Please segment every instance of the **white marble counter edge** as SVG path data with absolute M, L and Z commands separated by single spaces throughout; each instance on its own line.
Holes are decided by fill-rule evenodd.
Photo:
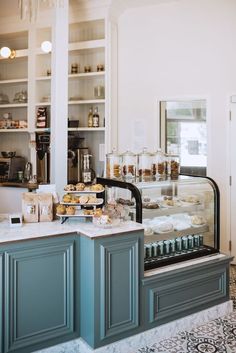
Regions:
M 91 222 L 71 221 L 61 224 L 60 221 L 47 222 L 37 223 L 31 223 L 23 224 L 22 227 L 14 227 L 13 229 L 5 218 L 4 220 L 0 221 L 0 244 L 25 240 L 35 239 L 47 237 L 51 237 L 59 235 L 75 233 L 83 235 L 88 237 L 92 239 L 103 237 L 109 237 L 127 232 L 131 232 L 143 230 L 143 226 L 138 223 L 130 221 L 121 223 L 119 226 L 112 228 L 105 229 L 94 226 Z

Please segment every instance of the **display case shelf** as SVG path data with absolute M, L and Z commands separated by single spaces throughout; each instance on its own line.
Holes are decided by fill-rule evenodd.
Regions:
M 51 102 L 37 102 L 35 105 L 36 107 L 41 106 L 51 106 Z

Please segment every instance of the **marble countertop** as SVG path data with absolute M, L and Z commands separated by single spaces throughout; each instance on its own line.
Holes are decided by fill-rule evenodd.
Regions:
M 114 227 L 105 229 L 96 227 L 92 222 L 84 221 L 77 219 L 73 219 L 67 220 L 67 222 L 63 224 L 59 221 L 48 222 L 32 223 L 25 223 L 20 227 L 10 227 L 6 215 L 2 215 L 4 216 L 0 216 L 0 244 L 25 240 L 34 239 L 53 236 L 73 233 L 77 233 L 88 237 L 92 239 L 103 237 L 110 237 L 117 234 L 136 231 L 143 230 L 142 224 L 130 221 L 121 223 L 119 226 Z

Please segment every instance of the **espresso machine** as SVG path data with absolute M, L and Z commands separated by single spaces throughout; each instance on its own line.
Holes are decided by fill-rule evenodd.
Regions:
M 38 133 L 36 134 L 36 138 L 37 164 L 37 179 L 38 183 L 50 183 L 50 133 Z
M 76 150 L 70 149 L 68 151 L 68 183 L 76 183 L 82 181 L 83 160 L 83 156 L 89 154 L 89 149 L 86 147 L 82 147 L 75 149 Z

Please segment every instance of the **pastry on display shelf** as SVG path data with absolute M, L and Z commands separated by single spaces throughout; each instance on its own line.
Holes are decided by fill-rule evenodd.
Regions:
M 91 185 L 91 189 L 90 187 L 91 191 L 103 191 L 104 188 L 103 185 L 99 184 L 98 184 Z
M 60 215 L 64 215 L 66 212 L 66 207 L 63 205 L 61 204 L 57 206 L 56 209 L 56 213 Z
M 73 206 L 68 206 L 66 209 L 66 214 L 69 215 L 74 215 L 75 213 L 75 207 Z
M 75 186 L 73 184 L 69 184 L 65 186 L 64 189 L 66 191 L 74 191 L 75 190 Z
M 87 203 L 89 199 L 89 197 L 84 195 L 85 196 L 81 196 L 80 199 L 80 203 L 83 204 Z
M 76 191 L 84 191 L 85 188 L 85 184 L 83 183 L 77 183 L 75 186 Z
M 65 194 L 63 197 L 63 202 L 67 203 L 71 203 L 72 197 L 70 194 Z
M 191 217 L 191 221 L 192 225 L 198 226 L 206 224 L 206 220 L 203 216 L 199 215 L 194 215 L 192 216 Z

